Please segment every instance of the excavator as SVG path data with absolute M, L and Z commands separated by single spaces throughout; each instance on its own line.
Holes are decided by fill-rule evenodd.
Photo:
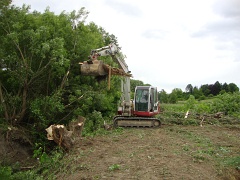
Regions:
M 152 127 L 156 128 L 161 126 L 161 121 L 154 116 L 160 113 L 160 106 L 158 100 L 158 95 L 157 88 L 152 86 L 136 86 L 133 101 L 130 97 L 130 79 L 132 76 L 131 71 L 129 71 L 128 67 L 124 59 L 125 57 L 121 52 L 119 47 L 112 43 L 108 44 L 110 45 L 96 49 L 92 50 L 89 56 L 87 61 L 80 63 L 81 67 L 81 74 L 83 75 L 99 77 L 108 75 L 108 79 L 110 80 L 111 75 L 118 75 L 122 76 L 121 85 L 121 97 L 117 115 L 113 118 L 113 127 Z M 117 64 L 119 68 L 112 67 L 107 64 L 103 63 L 103 61 L 97 58 L 101 56 L 111 56 L 112 58 Z

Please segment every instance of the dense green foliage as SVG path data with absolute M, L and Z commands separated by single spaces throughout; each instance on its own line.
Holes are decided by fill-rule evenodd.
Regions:
M 172 104 L 163 104 L 161 105 L 162 111 L 173 113 L 178 113 L 178 115 L 176 116 L 183 118 L 185 114 L 188 110 L 192 112 L 190 113 L 203 115 L 206 114 L 214 114 L 218 112 L 222 112 L 225 116 L 231 116 L 239 119 L 240 117 L 240 92 L 236 92 L 231 94 L 227 93 L 221 94 L 210 99 L 206 100 L 197 101 L 193 95 L 190 95 L 188 99 L 185 101 L 179 101 L 178 103 Z
M 214 112 L 222 112 L 226 115 L 229 115 L 240 118 L 240 92 L 236 92 L 232 94 L 225 93 L 221 95 L 218 95 L 217 98 L 215 98 L 211 107 L 211 111 Z
M 107 45 L 112 41 L 117 44 L 117 40 L 115 36 L 108 33 L 102 28 L 93 23 L 85 24 L 88 13 L 84 8 L 70 13 L 63 12 L 57 16 L 47 8 L 44 13 L 36 12 L 30 12 L 29 6 L 24 6 L 20 8 L 10 5 L 10 1 L 6 1 L 6 5 L 1 5 L 0 22 L 0 82 L 0 123 L 10 125 L 22 125 L 28 128 L 37 141 L 45 141 L 45 128 L 52 124 L 66 124 L 80 115 L 87 118 L 86 125 L 86 130 L 93 131 L 99 126 L 98 118 L 110 118 L 115 113 L 120 95 L 120 77 L 112 77 L 111 82 L 111 90 L 107 90 L 107 83 L 105 80 L 99 81 L 93 77 L 88 77 L 80 75 L 80 68 L 79 63 L 87 59 L 91 49 L 98 48 Z M 109 56 L 102 60 L 104 60 L 114 64 Z
M 78 12 L 74 11 L 70 13 L 63 12 L 57 15 L 47 9 L 42 13 L 36 11 L 30 12 L 29 6 L 17 7 L 10 5 L 10 1 L 6 0 L 6 4 L 1 7 L 0 22 L 1 26 L 0 31 L 0 98 L 1 102 L 0 107 L 0 123 L 10 126 L 16 126 L 20 125 L 26 127 L 31 133 L 34 142 L 46 144 L 46 137 L 45 128 L 52 124 L 66 124 L 80 116 L 87 117 L 83 134 L 88 134 L 97 131 L 102 125 L 104 120 L 109 121 L 116 113 L 121 94 L 120 89 L 120 77 L 111 77 L 111 89 L 107 90 L 107 83 L 106 79 L 98 79 L 81 75 L 79 62 L 87 60 L 91 50 L 97 48 L 105 46 L 112 42 L 118 44 L 116 37 L 108 33 L 102 28 L 93 23 L 85 24 L 85 20 L 89 13 L 82 7 Z M 136 86 L 145 84 L 141 81 L 131 79 L 131 86 L 132 98 Z M 112 66 L 117 66 L 110 57 L 101 57 L 101 59 Z

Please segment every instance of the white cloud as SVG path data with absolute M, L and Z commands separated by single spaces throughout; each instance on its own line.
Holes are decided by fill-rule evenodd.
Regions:
M 221 15 L 221 16 L 228 17 L 228 18 L 231 17 L 240 18 L 240 1 L 238 0 L 219 0 L 215 2 L 213 8 L 214 12 L 215 12 Z
M 116 10 L 117 13 L 122 13 L 127 15 L 128 16 L 132 16 L 137 17 L 141 16 L 141 10 L 136 6 L 133 5 L 135 4 L 130 4 L 132 3 L 128 1 L 128 2 L 119 1 L 105 0 L 105 5 L 107 5 L 115 10 Z

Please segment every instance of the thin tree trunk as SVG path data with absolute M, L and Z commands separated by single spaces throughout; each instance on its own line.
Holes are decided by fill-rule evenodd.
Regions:
M 27 80 L 25 80 L 22 94 L 22 106 L 21 111 L 18 116 L 17 123 L 21 122 L 25 115 L 27 107 L 27 99 L 28 85 Z
M 9 117 L 6 104 L 3 96 L 2 89 L 2 85 L 0 81 L 0 99 L 2 106 L 3 104 L 4 115 L 6 120 L 8 121 L 9 119 Z

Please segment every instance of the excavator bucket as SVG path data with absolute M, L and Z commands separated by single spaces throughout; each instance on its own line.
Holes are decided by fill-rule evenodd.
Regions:
M 92 61 L 84 61 L 81 65 L 81 73 L 82 75 L 95 76 L 103 76 L 109 73 L 105 71 L 103 65 L 104 65 L 102 61 L 100 60 L 94 60 Z
M 84 61 L 83 63 L 79 63 L 81 64 L 81 73 L 82 75 L 93 76 L 98 76 L 111 75 L 126 76 L 131 77 L 133 76 L 129 73 L 126 73 L 121 69 L 109 66 L 109 65 L 103 63 L 103 61 L 99 60 L 94 60 L 92 61 Z

